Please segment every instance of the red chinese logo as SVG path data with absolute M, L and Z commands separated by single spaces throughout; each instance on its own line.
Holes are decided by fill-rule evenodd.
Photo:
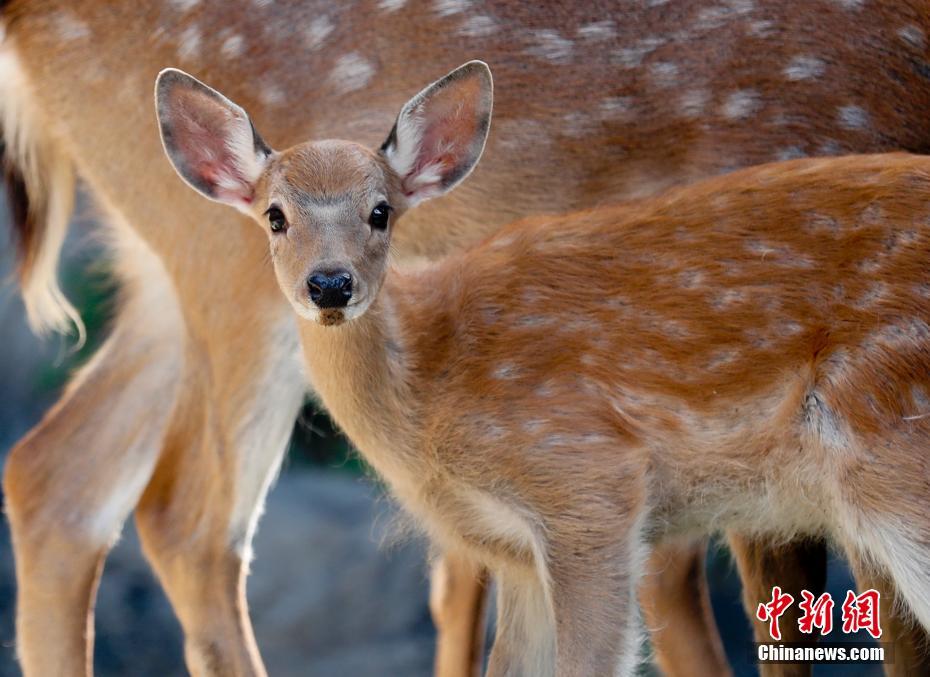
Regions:
M 780 618 L 790 606 L 794 600 L 793 596 L 787 593 L 783 593 L 778 585 L 772 588 L 772 598 L 770 602 L 766 603 L 760 603 L 756 612 L 756 617 L 761 621 L 769 623 L 769 633 L 772 638 L 776 640 L 781 640 L 781 634 L 778 622 Z
M 803 633 L 810 634 L 815 627 L 824 635 L 829 634 L 832 630 L 833 625 L 832 614 L 834 607 L 834 602 L 830 593 L 824 593 L 818 598 L 808 591 L 804 589 L 801 593 L 803 598 L 798 607 L 805 613 L 798 620 L 799 630 Z
M 879 618 L 879 611 L 880 593 L 874 589 L 870 589 L 857 596 L 852 591 L 848 591 L 842 607 L 843 617 L 843 633 L 854 633 L 864 629 L 875 639 L 880 638 L 882 633 Z
M 880 601 L 880 593 L 873 588 L 858 595 L 848 590 L 842 608 L 842 632 L 849 634 L 865 630 L 876 640 L 882 636 L 879 617 Z M 799 608 L 803 613 L 797 622 L 801 633 L 810 634 L 816 628 L 823 636 L 833 631 L 833 621 L 832 616 L 835 604 L 830 593 L 824 593 L 819 597 L 806 590 L 801 590 L 802 599 L 799 603 Z M 759 604 L 756 611 L 756 619 L 769 624 L 769 634 L 773 640 L 780 641 L 782 637 L 778 621 L 795 600 L 791 594 L 783 592 L 778 585 L 772 589 L 772 596 L 770 601 Z

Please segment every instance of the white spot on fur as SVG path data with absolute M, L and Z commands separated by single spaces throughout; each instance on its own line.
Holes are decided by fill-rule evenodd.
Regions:
M 766 38 L 772 35 L 774 26 L 774 22 L 767 20 L 758 20 L 756 21 L 751 21 L 748 26 L 748 32 L 751 36 L 759 38 Z
M 755 9 L 755 4 L 753 0 L 724 0 L 734 13 L 739 16 L 747 14 L 751 12 Z
M 533 328 L 553 325 L 555 323 L 555 319 L 549 316 L 533 315 L 527 315 L 518 319 L 514 322 L 515 326 Z
M 792 336 L 797 334 L 801 332 L 802 328 L 801 324 L 793 321 L 789 321 L 780 325 L 778 329 L 778 333 L 782 336 Z
M 715 370 L 733 363 L 738 359 L 738 353 L 734 350 L 721 350 L 712 355 L 705 367 L 709 371 L 713 371 Z
M 727 118 L 733 120 L 742 119 L 748 117 L 754 113 L 760 108 L 761 104 L 758 93 L 753 90 L 740 90 L 729 94 L 721 109 L 722 114 Z
M 784 161 L 806 157 L 806 153 L 799 146 L 789 146 L 778 151 L 775 158 L 780 161 Z
M 719 6 L 702 8 L 698 14 L 694 27 L 698 30 L 712 30 L 720 27 L 730 18 L 731 12 L 728 8 Z
M 875 282 L 868 288 L 862 296 L 853 303 L 853 306 L 860 309 L 867 309 L 883 299 L 887 293 L 887 285 L 882 282 Z
M 531 419 L 524 421 L 521 425 L 522 429 L 527 433 L 533 435 L 538 435 L 546 429 L 551 426 L 551 421 L 547 419 Z
M 650 76 L 652 80 L 658 87 L 667 88 L 677 85 L 679 71 L 678 67 L 675 63 L 661 61 L 650 64 L 649 69 Z
M 562 37 L 557 31 L 549 29 L 531 31 L 530 38 L 533 44 L 524 51 L 529 55 L 557 63 L 565 63 L 569 61 L 572 54 L 573 44 L 571 40 Z
M 258 94 L 259 99 L 265 106 L 272 107 L 280 106 L 285 103 L 287 97 L 285 92 L 280 85 L 272 83 L 265 83 L 260 88 Z
M 245 43 L 244 38 L 240 35 L 231 35 L 224 40 L 220 49 L 222 55 L 231 59 L 236 58 L 242 55 L 244 51 Z
M 373 65 L 357 53 L 353 52 L 339 58 L 330 73 L 329 80 L 339 92 L 346 93 L 358 90 L 366 86 L 376 71 Z
M 846 129 L 853 130 L 862 130 L 868 128 L 869 124 L 869 116 L 867 112 L 859 106 L 853 105 L 842 106 L 838 111 L 838 120 L 840 125 Z
M 792 59 L 783 71 L 788 80 L 795 81 L 815 79 L 820 77 L 825 72 L 825 64 L 821 59 L 807 55 L 798 55 Z
M 405 6 L 407 1 L 408 0 L 379 0 L 378 5 L 379 9 L 386 12 L 393 12 Z
M 565 135 L 574 138 L 580 138 L 590 133 L 593 129 L 593 121 L 586 113 L 579 111 L 573 111 L 563 115 L 561 129 Z
M 680 283 L 683 288 L 691 289 L 700 287 L 704 280 L 704 273 L 699 270 L 686 270 L 681 272 L 679 276 Z
M 625 117 L 631 112 L 633 101 L 632 97 L 610 97 L 603 100 L 601 103 L 602 119 L 612 119 Z
M 702 116 L 710 99 L 710 94 L 707 90 L 701 89 L 693 89 L 683 93 L 680 100 L 679 108 L 683 116 L 690 118 L 698 117 Z
M 63 11 L 55 14 L 53 18 L 56 32 L 59 38 L 66 41 L 81 40 L 90 37 L 91 33 L 90 27 L 87 23 L 70 12 Z
M 919 27 L 915 25 L 909 25 L 901 28 L 897 31 L 898 36 L 905 42 L 916 49 L 923 49 L 925 44 L 926 37 L 924 31 Z
M 196 24 L 192 24 L 184 29 L 179 36 L 178 49 L 178 57 L 182 60 L 189 60 L 196 59 L 200 54 L 202 39 L 202 35 L 199 28 Z
M 617 36 L 615 24 L 612 20 L 605 20 L 587 24 L 579 28 L 577 32 L 578 37 L 585 40 L 598 41 L 611 39 Z
M 744 291 L 737 289 L 728 289 L 716 295 L 713 302 L 714 307 L 719 308 L 724 308 L 737 303 L 741 303 L 746 301 L 746 294 Z
M 726 5 L 721 5 L 703 8 L 699 12 L 694 26 L 695 30 L 700 31 L 714 30 L 722 26 L 728 21 L 745 15 L 751 12 L 754 8 L 752 0 L 726 0 Z
M 318 49 L 333 31 L 335 27 L 331 19 L 326 16 L 319 16 L 309 23 L 305 31 L 306 43 L 308 47 L 312 50 Z
M 491 17 L 484 15 L 476 15 L 468 18 L 461 26 L 458 31 L 459 34 L 466 37 L 476 38 L 485 37 L 493 34 L 497 31 L 499 27 L 496 21 Z
M 841 5 L 844 9 L 853 10 L 857 10 L 862 8 L 865 4 L 865 0 L 834 0 L 835 3 Z
M 625 68 L 631 68 L 639 66 L 645 57 L 666 43 L 666 39 L 655 37 L 648 37 L 638 42 L 635 46 L 621 48 L 615 51 L 612 59 Z
M 448 16 L 466 11 L 471 7 L 472 1 L 470 0 L 435 0 L 434 5 L 435 11 L 441 16 Z
M 835 140 L 829 140 L 819 145 L 818 154 L 828 156 L 836 156 L 845 154 L 844 146 Z
M 170 4 L 177 10 L 183 13 L 188 11 L 199 4 L 201 0 L 170 0 Z
M 496 249 L 503 249 L 508 248 L 516 242 L 516 237 L 509 234 L 497 237 L 491 242 L 490 247 Z
M 515 365 L 511 363 L 502 363 L 493 370 L 492 374 L 493 378 L 501 380 L 511 380 L 519 377 L 520 373 L 520 369 Z

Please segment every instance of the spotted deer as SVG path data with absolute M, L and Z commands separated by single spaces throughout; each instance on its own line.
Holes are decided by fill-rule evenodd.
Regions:
M 848 553 L 891 578 L 909 611 L 930 630 L 930 470 L 927 463 L 930 430 L 930 158 L 898 154 L 793 161 L 753 168 L 624 205 L 518 221 L 474 247 L 413 273 L 390 270 L 389 250 L 395 219 L 424 200 L 451 190 L 469 174 L 483 151 L 491 117 L 492 81 L 486 64 L 471 61 L 407 103 L 380 150 L 344 141 L 303 142 L 277 153 L 264 143 L 240 107 L 179 70 L 163 71 L 156 87 L 158 116 L 167 154 L 180 176 L 202 195 L 249 213 L 267 235 L 277 282 L 299 319 L 305 367 L 327 408 L 405 506 L 445 549 L 465 552 L 492 571 L 500 586 L 497 636 L 490 659 L 489 675 L 633 675 L 637 656 L 636 589 L 651 548 L 667 538 L 731 529 L 776 540 L 829 536 Z
M 562 211 L 649 194 L 702 177 L 778 158 L 898 149 L 923 150 L 930 136 L 926 74 L 928 20 L 923 3 L 740 1 L 550 3 L 358 0 L 350 3 L 174 1 L 144 5 L 93 0 L 6 0 L 0 4 L 0 117 L 21 245 L 21 281 L 27 308 L 37 328 L 62 326 L 69 315 L 54 274 L 77 177 L 86 185 L 102 212 L 122 299 L 108 339 L 38 426 L 14 448 L 5 466 L 4 489 L 17 563 L 17 650 L 27 676 L 90 671 L 93 601 L 101 563 L 127 515 L 134 510 L 144 548 L 182 623 L 188 667 L 196 674 L 263 674 L 243 594 L 251 538 L 306 385 L 295 373 L 299 334 L 257 244 L 262 239 L 246 217 L 200 200 L 164 164 L 148 101 L 154 74 L 170 63 L 202 76 L 246 106 L 275 147 L 331 136 L 378 144 L 391 116 L 420 85 L 476 54 L 492 62 L 499 87 L 488 155 L 466 185 L 409 213 L 391 243 L 400 260 L 431 258 L 462 249 L 520 215 Z M 661 666 L 669 675 L 727 671 L 702 587 L 701 544 L 670 547 L 651 564 L 643 598 Z M 445 676 L 467 674 L 480 655 L 481 580 L 464 560 L 452 558 L 437 563 L 439 586 L 431 600 L 441 630 L 436 669 Z M 795 586 L 817 588 L 823 576 L 823 545 L 771 548 L 732 539 L 754 609 L 758 589 L 786 583 L 784 572 L 795 572 Z

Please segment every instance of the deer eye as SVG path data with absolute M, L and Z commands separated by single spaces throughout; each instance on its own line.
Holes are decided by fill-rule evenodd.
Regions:
M 369 217 L 369 225 L 374 229 L 383 230 L 387 227 L 389 220 L 389 216 L 392 209 L 387 203 L 382 202 L 374 207 Z
M 265 213 L 269 221 L 271 232 L 278 233 L 285 231 L 287 228 L 287 222 L 283 213 L 278 207 L 272 206 Z

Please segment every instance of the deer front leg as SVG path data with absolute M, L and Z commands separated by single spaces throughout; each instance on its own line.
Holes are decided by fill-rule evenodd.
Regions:
M 245 589 L 251 539 L 269 484 L 277 471 L 306 389 L 298 363 L 297 333 L 288 317 L 287 322 L 255 322 L 256 331 L 217 331 L 230 345 L 209 347 L 191 341 L 189 363 L 213 366 L 190 374 L 156 471 L 137 508 L 137 522 L 145 554 L 155 569 L 177 613 L 185 634 L 185 660 L 194 677 L 265 675 L 248 616 Z M 266 347 L 245 363 L 240 356 L 256 352 L 256 346 Z M 210 359 L 196 352 L 199 348 L 210 348 Z
M 546 677 L 554 674 L 556 638 L 553 614 L 543 585 L 533 572 L 503 572 L 496 576 L 497 596 L 497 618 L 495 638 L 488 664 L 487 677 Z
M 435 677 L 474 677 L 479 674 L 483 656 L 485 625 L 485 614 L 488 579 L 488 572 L 465 557 L 447 551 L 434 562 L 430 576 L 430 609 L 437 632 L 437 643 L 434 670 Z
M 640 582 L 639 599 L 654 650 L 656 662 L 665 677 L 686 677 L 694 674 L 728 676 L 731 672 L 714 619 L 704 568 L 706 541 L 684 543 L 676 542 L 664 544 L 655 548 Z
M 182 361 L 182 341 L 167 318 L 168 310 L 163 307 L 163 322 L 151 323 L 143 335 L 138 332 L 140 318 L 132 310 L 148 305 L 143 298 L 138 304 L 128 298 L 108 340 L 68 387 L 62 398 L 8 456 L 3 479 L 6 512 L 11 526 L 17 577 L 17 652 L 26 677 L 91 675 L 93 651 L 93 607 L 96 588 L 105 555 L 142 492 L 152 472 L 175 401 Z
M 639 535 L 631 533 L 624 538 L 622 529 L 600 539 L 574 539 L 553 546 L 549 567 L 552 600 L 556 629 L 556 677 L 610 677 L 634 675 L 639 661 L 641 627 L 636 593 L 645 545 L 640 545 Z M 620 548 L 608 543 L 607 538 L 616 537 L 624 541 Z
M 794 642 L 812 645 L 818 641 L 819 634 L 805 634 L 800 632 L 798 625 L 800 610 L 797 603 L 802 599 L 801 592 L 804 588 L 818 597 L 824 590 L 826 583 L 827 551 L 826 544 L 819 540 L 794 542 L 778 546 L 766 541 L 746 538 L 734 533 L 728 533 L 728 540 L 736 561 L 743 587 L 743 600 L 746 611 L 753 623 L 754 634 L 757 642 L 771 642 L 767 624 L 756 619 L 756 610 L 759 604 L 771 598 L 773 586 L 780 586 L 783 591 L 791 594 L 796 601 L 781 618 L 779 625 L 783 642 Z M 811 666 L 804 664 L 787 664 L 781 665 L 768 664 L 759 666 L 761 677 L 808 677 L 811 673 Z

